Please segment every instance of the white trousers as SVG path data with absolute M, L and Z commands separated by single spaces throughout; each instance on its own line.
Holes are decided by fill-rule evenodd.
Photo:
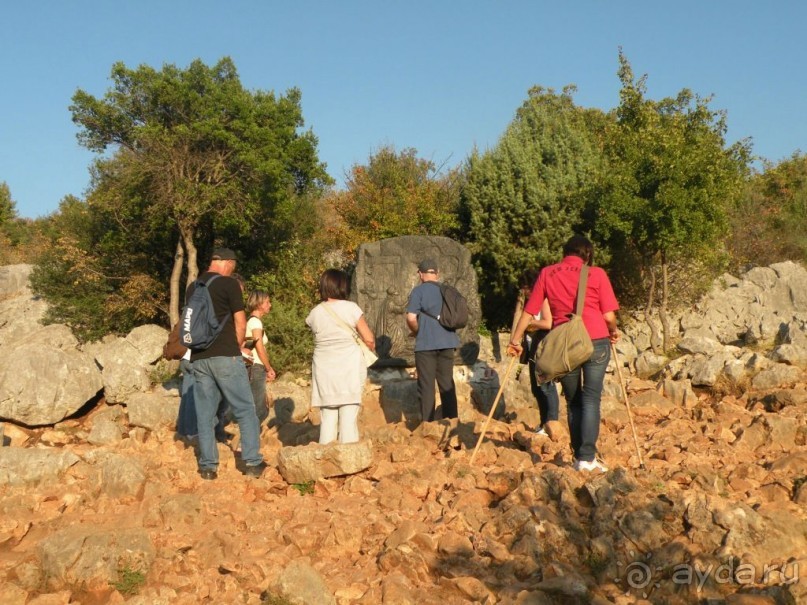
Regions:
M 338 435 L 340 443 L 354 443 L 359 441 L 358 420 L 358 416 L 360 408 L 360 404 L 348 404 L 334 407 L 320 407 L 321 420 L 319 444 L 327 444 L 336 440 Z

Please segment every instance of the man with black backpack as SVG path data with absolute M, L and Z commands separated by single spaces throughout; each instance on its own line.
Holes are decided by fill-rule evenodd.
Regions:
M 242 458 L 245 475 L 259 478 L 266 466 L 259 449 L 259 426 L 249 382 L 241 351 L 245 338 L 246 319 L 241 287 L 231 276 L 236 268 L 236 255 L 231 249 L 215 248 L 208 270 L 189 286 L 182 318 L 181 337 L 191 350 L 192 371 L 194 378 L 194 397 L 198 423 L 199 455 L 199 471 L 202 479 L 216 479 L 219 459 L 214 427 L 217 422 L 217 410 L 222 399 L 226 401 L 240 428 Z M 198 322 L 199 316 L 210 317 L 206 322 Z
M 435 417 L 435 379 L 439 390 L 443 418 L 457 418 L 457 401 L 453 373 L 455 349 L 460 345 L 455 329 L 450 329 L 441 324 L 440 319 L 444 304 L 444 297 L 439 278 L 438 266 L 434 259 L 424 259 L 418 266 L 418 275 L 421 283 L 411 291 L 407 307 L 406 323 L 415 338 L 415 363 L 417 374 L 417 386 L 423 421 L 433 421 Z

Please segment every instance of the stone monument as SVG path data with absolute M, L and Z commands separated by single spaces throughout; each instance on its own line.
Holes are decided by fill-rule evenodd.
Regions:
M 440 281 L 453 285 L 466 297 L 469 307 L 469 321 L 466 327 L 458 331 L 460 345 L 454 363 L 470 365 L 476 361 L 479 351 L 478 329 L 481 316 L 476 275 L 471 263 L 470 253 L 463 245 L 447 237 L 431 236 L 402 236 L 362 245 L 358 249 L 356 267 L 352 277 L 351 297 L 363 310 L 367 321 L 375 336 L 379 360 L 374 367 L 414 366 L 414 337 L 410 336 L 405 320 L 406 308 L 410 291 L 418 284 L 417 265 L 423 258 L 435 258 L 439 266 Z

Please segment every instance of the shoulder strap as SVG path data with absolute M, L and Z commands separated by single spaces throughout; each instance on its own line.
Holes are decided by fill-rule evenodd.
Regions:
M 195 293 L 197 285 L 200 284 L 204 285 L 205 287 L 209 287 L 212 282 L 216 279 L 223 276 L 219 273 L 215 273 L 205 282 L 200 279 L 195 280 L 194 285 L 194 293 Z M 218 321 L 220 321 L 220 325 L 223 326 L 229 319 L 232 314 L 228 312 L 221 320 L 218 320 L 218 316 L 216 316 Z M 215 313 L 215 305 L 212 306 Z M 212 304 L 212 298 L 211 301 Z
M 207 286 L 209 286 L 212 282 L 213 281 L 218 278 L 221 277 L 221 274 L 215 273 L 206 281 L 204 281 L 198 278 L 195 281 L 196 284 L 201 284 Z
M 588 264 L 584 264 L 582 267 L 577 292 L 576 315 L 581 316 L 583 312 L 589 268 Z
M 320 303 L 328 313 L 337 320 L 338 323 L 352 334 L 356 335 L 356 331 L 346 322 L 336 314 L 333 310 L 329 308 L 327 302 Z
M 425 282 L 425 283 L 429 283 L 433 284 L 438 287 L 441 297 L 441 302 L 444 298 L 444 283 L 435 281 Z M 420 309 L 422 313 L 438 321 L 439 321 L 439 315 L 437 316 L 433 315 L 424 309 Z M 441 303 L 441 312 L 442 310 L 442 301 Z

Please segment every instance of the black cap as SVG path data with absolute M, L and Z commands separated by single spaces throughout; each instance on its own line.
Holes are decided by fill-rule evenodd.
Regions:
M 438 267 L 437 262 L 431 258 L 426 258 L 421 261 L 418 266 L 418 271 L 422 273 L 433 272 L 438 272 Z
M 235 252 L 228 248 L 220 247 L 213 250 L 212 260 L 219 260 L 223 261 L 230 260 L 237 260 Z

